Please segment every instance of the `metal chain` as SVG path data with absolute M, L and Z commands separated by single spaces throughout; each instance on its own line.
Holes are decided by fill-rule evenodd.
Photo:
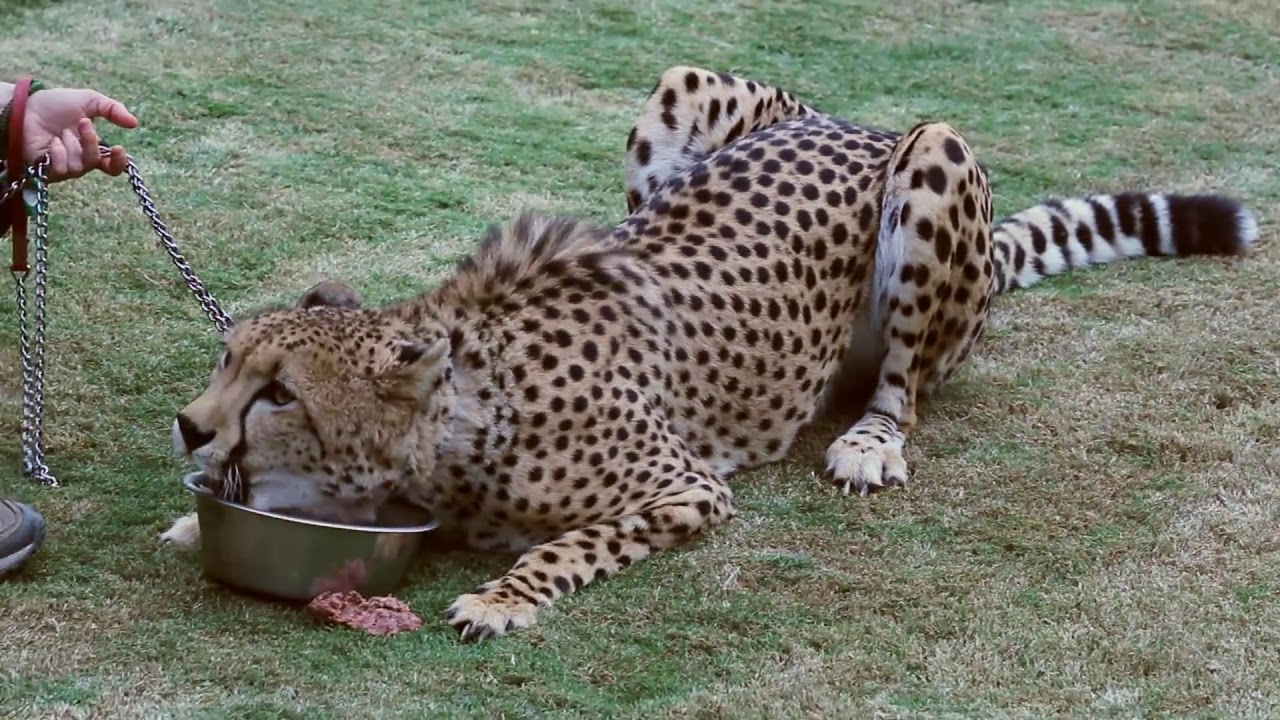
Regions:
M 43 438 L 44 347 L 46 336 L 46 313 L 48 214 L 47 157 L 28 170 L 27 177 L 34 184 L 35 200 L 35 231 L 33 239 L 35 253 L 34 340 L 27 319 L 28 310 L 26 279 L 30 271 L 12 271 L 16 286 L 19 326 L 19 346 L 22 369 L 22 447 L 24 471 L 32 479 L 55 488 L 59 483 L 45 462 Z
M 234 323 L 231 319 L 207 290 L 188 263 L 161 219 L 157 210 L 131 156 L 126 156 L 126 173 L 143 211 L 149 219 L 153 229 L 173 263 L 179 271 L 190 290 L 201 307 L 220 333 L 224 332 Z M 107 156 L 110 152 L 109 145 L 100 142 L 100 152 Z
M 6 182 L 3 190 L 0 194 L 0 204 L 7 202 L 12 195 L 20 190 L 26 180 L 20 176 L 18 179 Z M 0 162 L 0 172 L 5 172 L 4 164 Z
M 26 281 L 29 271 L 12 271 L 16 288 L 19 329 L 19 348 L 22 367 L 22 448 L 24 471 L 30 478 L 56 488 L 60 483 L 46 464 L 43 431 L 44 409 L 44 349 L 46 337 L 46 305 L 48 250 L 48 216 L 49 198 L 47 178 L 48 157 L 27 170 L 27 175 L 8 183 L 0 197 L 6 199 L 31 181 L 35 194 L 34 272 L 35 278 L 33 331 L 28 325 L 28 299 Z M 194 296 L 219 333 L 224 332 L 234 323 L 209 292 L 187 262 L 159 215 L 132 158 L 126 155 L 126 174 L 143 210 L 166 251 Z M 100 142 L 100 153 L 110 155 L 109 145 Z
M 44 459 L 43 411 L 44 407 L 44 351 L 46 336 L 46 301 L 48 258 L 48 222 L 49 200 L 47 177 L 47 164 L 43 162 L 37 167 L 34 178 L 36 183 L 36 209 L 34 243 L 35 256 L 34 333 L 32 398 L 33 412 L 32 441 L 26 459 L 27 473 L 37 480 L 53 486 L 58 486 L 58 481 L 51 473 Z

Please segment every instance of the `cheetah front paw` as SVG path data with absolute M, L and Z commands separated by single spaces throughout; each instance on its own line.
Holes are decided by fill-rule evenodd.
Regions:
M 508 633 L 513 629 L 529 627 L 535 623 L 538 606 L 506 591 L 482 588 L 478 592 L 461 595 L 450 606 L 444 616 L 464 641 L 481 641 Z
M 905 437 L 891 421 L 876 417 L 861 421 L 833 443 L 826 452 L 827 472 L 831 480 L 847 494 L 856 489 L 864 497 L 874 488 L 889 486 L 905 487 L 908 479 L 908 471 L 903 452 Z
M 187 549 L 195 548 L 200 542 L 200 529 L 197 514 L 191 513 L 180 518 L 166 531 L 158 536 L 159 541 L 164 545 Z

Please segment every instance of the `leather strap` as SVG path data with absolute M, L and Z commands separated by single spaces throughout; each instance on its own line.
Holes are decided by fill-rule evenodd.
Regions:
M 18 81 L 15 85 L 9 118 L 7 158 L 6 164 L 7 174 L 11 177 L 21 177 L 25 172 L 26 167 L 23 161 L 25 112 L 33 78 L 27 77 Z M 28 272 L 28 253 L 27 216 L 22 191 L 13 195 L 0 211 L 4 219 L 13 230 L 11 272 Z

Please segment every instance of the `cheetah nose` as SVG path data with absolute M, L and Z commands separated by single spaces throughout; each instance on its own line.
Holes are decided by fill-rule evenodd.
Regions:
M 179 435 L 186 452 L 189 453 L 209 443 L 214 439 L 215 433 L 202 431 L 197 424 L 184 414 L 180 413 L 176 417 L 176 423 Z

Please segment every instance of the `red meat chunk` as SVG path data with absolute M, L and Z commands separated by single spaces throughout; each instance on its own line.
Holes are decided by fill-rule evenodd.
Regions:
M 417 630 L 422 626 L 422 620 L 403 602 L 391 596 L 364 598 L 355 590 L 343 592 L 328 592 L 320 594 L 308 604 L 307 609 L 321 618 L 334 623 L 362 630 L 374 635 L 391 635 L 401 632 Z

